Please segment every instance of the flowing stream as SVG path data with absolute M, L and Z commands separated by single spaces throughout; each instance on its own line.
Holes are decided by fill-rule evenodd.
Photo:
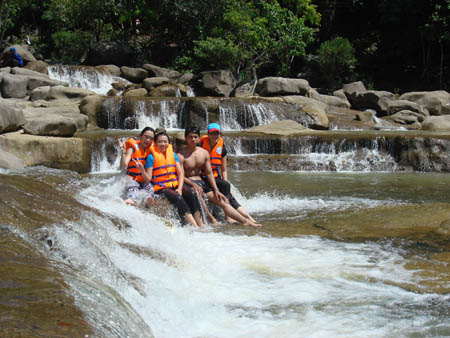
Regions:
M 209 226 L 201 230 L 181 226 L 172 212 L 161 214 L 156 207 L 147 209 L 125 205 L 122 198 L 126 179 L 119 170 L 115 137 L 96 145 L 91 174 L 79 175 L 73 172 L 42 168 L 0 172 L 0 186 L 9 189 L 0 202 L 2 212 L 0 230 L 37 248 L 58 270 L 69 287 L 74 302 L 94 331 L 94 337 L 224 338 L 229 337 L 450 337 L 450 243 L 448 237 L 440 237 L 433 231 L 444 216 L 450 219 L 450 175 L 440 174 L 396 173 L 388 153 L 380 154 L 376 145 L 369 145 L 358 165 L 345 166 L 345 162 L 356 161 L 358 149 L 344 149 L 328 144 L 325 152 L 308 147 L 288 152 L 311 162 L 336 162 L 337 172 L 320 172 L 318 164 L 310 171 L 231 171 L 230 177 L 236 197 L 263 226 L 259 228 L 248 228 L 237 225 Z M 248 156 L 252 152 L 271 154 L 266 148 L 245 148 L 239 140 L 229 140 L 231 157 Z M 141 123 L 162 122 L 162 118 L 148 120 L 150 115 L 142 105 L 139 117 Z M 234 129 L 232 111 L 223 111 L 221 117 L 227 128 Z M 164 125 L 176 129 L 176 119 L 166 112 Z M 272 118 L 269 112 L 264 112 L 255 123 L 265 123 Z M 377 167 L 365 162 L 371 155 L 376 163 L 384 161 L 387 166 Z

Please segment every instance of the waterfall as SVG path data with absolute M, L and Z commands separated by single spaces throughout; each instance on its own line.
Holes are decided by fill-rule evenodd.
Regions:
M 223 130 L 227 131 L 240 130 L 246 129 L 255 126 L 264 125 L 279 120 L 275 113 L 266 105 L 262 103 L 254 103 L 240 102 L 242 105 L 234 105 L 228 106 L 225 102 L 221 102 L 219 109 L 219 120 Z
M 70 87 L 85 88 L 93 91 L 99 94 L 105 95 L 112 87 L 112 83 L 120 81 L 123 82 L 129 82 L 125 79 L 112 76 L 110 74 L 101 72 L 94 68 L 90 67 L 78 67 L 63 65 L 53 65 L 48 67 L 49 77 L 52 79 L 58 80 L 63 82 L 67 82 Z

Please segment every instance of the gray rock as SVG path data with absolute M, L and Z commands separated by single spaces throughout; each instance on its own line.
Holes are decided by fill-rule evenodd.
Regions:
M 119 69 L 121 69 L 121 77 L 122 77 L 131 82 L 136 83 L 142 83 L 142 81 L 148 77 L 148 71 L 142 68 L 133 68 L 125 66 L 123 66 Z
M 0 99 L 0 133 L 15 131 L 19 130 L 23 126 L 25 122 L 25 118 L 22 110 L 17 109 L 7 104 L 4 99 Z
M 442 90 L 438 91 L 434 91 L 412 92 L 403 94 L 398 98 L 401 100 L 405 100 L 414 102 L 420 105 L 428 110 L 430 114 L 435 116 L 442 115 L 446 115 L 450 114 L 450 93 Z
M 48 116 L 42 117 L 27 118 L 26 122 L 23 128 L 25 133 L 27 134 L 45 136 L 52 136 L 69 137 L 73 136 L 77 129 L 77 125 L 76 121 L 72 119 L 65 116 L 60 116 L 49 114 Z
M 315 129 L 328 129 L 329 121 L 327 115 L 327 106 L 323 103 L 319 101 L 309 98 L 301 96 L 285 96 L 281 98 L 284 102 L 293 104 L 297 104 L 301 106 L 303 111 L 311 117 L 313 122 L 308 126 Z
M 273 96 L 296 95 L 305 95 L 310 88 L 308 81 L 303 79 L 299 79 L 276 77 L 268 77 L 258 80 L 256 88 L 256 93 L 262 96 Z
M 118 77 L 121 75 L 121 71 L 120 67 L 119 67 L 115 65 L 104 65 L 100 66 L 96 66 L 95 68 L 101 71 L 103 71 L 104 68 L 110 75 Z
M 315 89 L 311 88 L 310 88 L 306 94 L 306 97 L 309 97 L 316 100 L 324 103 L 330 106 L 337 107 L 345 108 L 349 109 L 350 108 L 350 104 L 346 98 L 344 100 L 335 96 L 325 95 L 318 93 Z
M 387 99 L 392 100 L 396 97 L 393 93 L 385 91 L 379 91 L 370 90 L 366 91 L 360 92 L 358 94 L 351 96 L 351 99 L 349 98 L 352 108 L 357 109 L 373 109 L 379 113 L 381 112 L 380 116 L 383 116 L 382 112 L 387 110 L 387 107 L 385 105 L 387 100 L 380 100 L 384 98 Z
M 186 84 L 190 82 L 194 77 L 194 74 L 190 73 L 187 73 L 182 75 L 177 79 L 178 83 L 182 84 Z
M 176 85 L 174 85 L 166 84 L 152 89 L 149 95 L 153 97 L 179 97 L 181 96 L 181 92 L 180 88 Z
M 24 168 L 24 165 L 22 161 L 16 156 L 0 148 L 0 168 L 7 169 L 20 169 Z
M 160 86 L 164 84 L 168 84 L 170 80 L 169 78 L 165 77 L 155 77 L 153 78 L 146 78 L 143 82 L 143 87 L 149 91 L 150 91 L 154 88 Z
M 422 129 L 424 130 L 437 131 L 450 131 L 450 115 L 443 115 L 441 116 L 431 116 L 426 118 L 422 124 Z
M 48 65 L 46 62 L 38 60 L 39 61 L 29 61 L 23 68 L 27 69 L 44 74 L 44 75 L 48 75 Z
M 80 113 L 88 117 L 88 129 L 94 129 L 98 128 L 97 121 L 97 114 L 101 113 L 103 103 L 106 99 L 106 96 L 96 95 L 92 95 L 84 98 L 80 103 L 79 107 Z
M 142 68 L 148 71 L 148 76 L 151 77 L 158 77 L 177 78 L 181 75 L 178 71 L 164 68 L 156 66 L 157 65 L 147 64 L 143 64 Z
M 47 137 L 24 134 L 17 132 L 0 135 L 0 148 L 7 151 L 20 159 L 25 167 L 32 166 L 43 165 L 51 168 L 66 169 L 72 170 L 81 173 L 87 173 L 90 169 L 91 154 L 87 139 L 60 137 Z
M 58 100 L 62 99 L 71 100 L 79 102 L 80 101 L 87 96 L 92 95 L 98 95 L 94 92 L 86 89 L 61 86 L 47 86 L 43 87 L 39 87 L 35 89 L 31 92 L 30 99 L 31 101 L 40 100 Z
M 358 81 L 352 83 L 344 84 L 342 89 L 347 98 L 350 102 L 352 105 L 352 101 L 354 97 L 360 93 L 367 91 L 367 90 L 365 86 L 362 81 Z
M 22 99 L 26 97 L 27 93 L 28 77 L 24 76 L 17 75 L 5 74 L 2 78 L 0 85 L 0 89 L 1 91 L 2 97 L 7 98 L 17 98 Z
M 49 79 L 48 75 L 46 75 L 44 74 L 30 69 L 18 67 L 15 67 L 11 69 L 11 74 L 15 75 L 19 75 L 30 76 L 36 78 L 36 77 L 45 78 Z
M 422 114 L 413 111 L 407 110 L 401 110 L 390 116 L 389 115 L 389 119 L 397 123 L 404 124 L 412 124 L 420 122 L 423 122 L 425 118 Z
M 143 88 L 136 88 L 138 89 L 134 89 L 126 91 L 123 95 L 124 96 L 131 96 L 138 97 L 147 96 L 148 92 L 147 89 Z
M 409 111 L 417 113 L 419 117 L 421 122 L 427 117 L 429 116 L 429 111 L 424 108 L 418 104 L 414 102 L 405 100 L 391 100 L 387 98 L 382 98 L 381 101 L 385 103 L 382 105 L 386 107 L 386 115 L 393 115 L 401 111 Z
M 197 80 L 195 85 L 196 92 L 198 92 L 200 96 L 210 96 L 229 97 L 231 93 L 234 89 L 236 85 L 236 80 L 233 75 L 231 71 L 227 70 L 219 70 L 217 71 L 208 71 L 202 72 Z
M 252 133 L 276 135 L 285 136 L 293 135 L 307 131 L 312 131 L 299 123 L 295 121 L 291 120 L 283 120 L 281 121 L 276 121 L 265 125 L 255 126 L 244 131 L 247 133 Z

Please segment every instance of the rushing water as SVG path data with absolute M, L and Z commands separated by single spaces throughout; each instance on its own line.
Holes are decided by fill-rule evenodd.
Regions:
M 125 182 L 120 173 L 92 174 L 82 177 L 70 176 L 66 183 L 58 186 L 58 190 L 73 195 L 83 205 L 93 207 L 96 212 L 73 205 L 74 213 L 79 213 L 79 221 L 65 220 L 63 214 L 60 221 L 42 225 L 41 231 L 52 244 L 51 250 L 43 249 L 50 258 L 65 268 L 61 269 L 75 296 L 75 301 L 97 330 L 96 336 L 163 337 L 424 337 L 450 336 L 449 309 L 449 295 L 435 293 L 423 283 L 427 277 L 406 266 L 413 260 L 424 259 L 433 253 L 407 240 L 398 241 L 375 238 L 356 242 L 336 239 L 310 234 L 300 227 L 299 223 L 353 210 L 365 211 L 387 204 L 392 206 L 415 203 L 450 202 L 447 192 L 450 179 L 445 175 L 406 174 L 384 174 L 272 173 L 236 172 L 231 175 L 239 199 L 264 226 L 259 229 L 249 229 L 237 225 L 197 230 L 190 228 L 168 227 L 165 220 L 155 215 L 152 210 L 126 206 L 120 198 Z M 49 180 L 57 170 L 39 175 Z M 448 276 L 440 284 L 449 290 Z M 358 223 L 358 216 L 351 222 Z

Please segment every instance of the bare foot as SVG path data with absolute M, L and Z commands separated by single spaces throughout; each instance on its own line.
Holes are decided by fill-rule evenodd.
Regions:
M 150 207 L 154 202 L 154 198 L 152 197 L 148 197 L 145 204 L 146 207 Z
M 227 223 L 232 224 L 238 223 L 237 221 L 229 217 L 226 217 L 225 220 Z
M 250 221 L 252 220 L 247 219 L 247 220 L 248 221 L 243 224 L 246 225 L 254 227 L 261 227 L 262 225 L 258 223 L 254 222 Z
M 126 199 L 125 202 L 128 206 L 129 205 L 136 206 L 136 203 L 131 199 Z

